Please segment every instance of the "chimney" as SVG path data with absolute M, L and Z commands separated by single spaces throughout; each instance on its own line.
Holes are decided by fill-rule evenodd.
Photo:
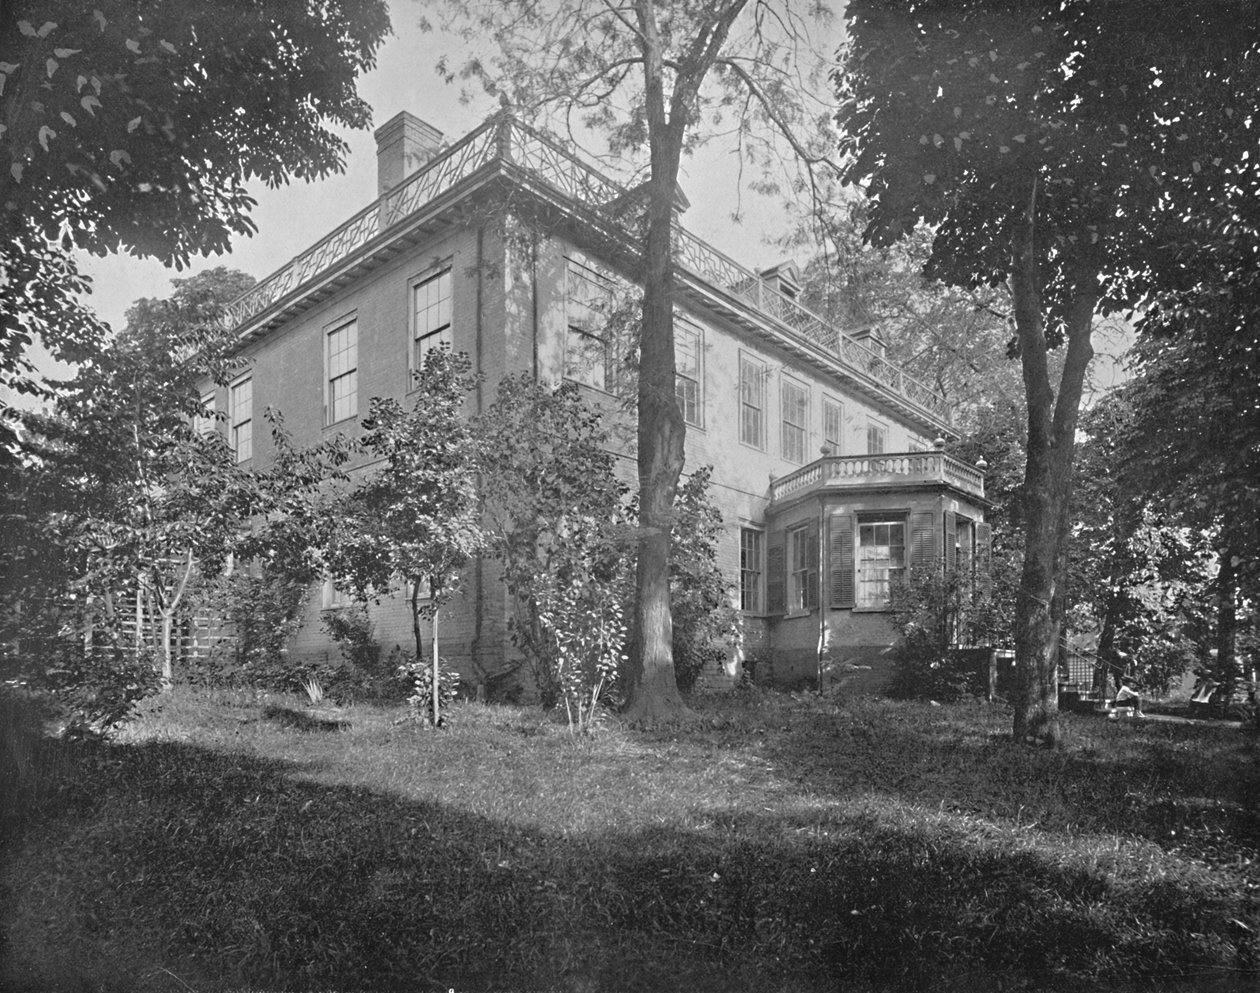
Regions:
M 396 115 L 375 131 L 378 166 L 378 197 L 383 195 L 401 183 L 405 178 L 424 166 L 440 152 L 443 144 L 442 132 L 404 110 Z

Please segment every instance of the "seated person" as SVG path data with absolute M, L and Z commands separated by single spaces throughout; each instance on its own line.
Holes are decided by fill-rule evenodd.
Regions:
M 1134 679 L 1126 676 L 1121 678 L 1121 685 L 1117 692 L 1113 705 L 1113 710 L 1123 709 L 1132 711 L 1132 716 L 1139 717 L 1144 717 L 1141 707 L 1141 698 L 1135 687 Z

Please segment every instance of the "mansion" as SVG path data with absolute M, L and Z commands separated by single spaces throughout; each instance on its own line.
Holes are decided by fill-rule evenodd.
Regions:
M 245 372 L 210 397 L 238 461 L 265 464 L 272 446 L 261 411 L 280 408 L 296 445 L 311 445 L 336 432 L 357 435 L 371 396 L 413 396 L 413 373 L 429 349 L 442 345 L 468 354 L 484 385 L 469 399 L 470 414 L 492 402 L 501 377 L 525 371 L 542 382 L 576 381 L 592 403 L 614 418 L 618 353 L 601 304 L 631 282 L 638 255 L 635 194 L 584 163 L 569 147 L 500 113 L 453 144 L 420 119 L 402 112 L 377 130 L 379 197 L 233 303 L 229 309 L 246 363 Z M 943 397 L 887 359 L 876 334 L 838 330 L 798 302 L 799 273 L 792 263 L 749 269 L 689 233 L 679 219 L 676 234 L 676 350 L 678 402 L 687 425 L 686 467 L 713 466 L 710 495 L 726 522 L 718 556 L 745 622 L 745 646 L 726 668 L 728 678 L 748 664 L 759 681 L 792 687 L 821 680 L 824 662 L 869 665 L 876 676 L 894 635 L 885 617 L 889 585 L 909 568 L 944 563 L 985 570 L 989 543 L 983 473 L 943 452 L 952 417 Z M 507 624 L 512 605 L 494 561 L 470 565 L 463 590 L 442 612 L 442 652 L 470 682 L 484 684 L 515 665 Z M 344 606 L 340 594 L 327 582 L 289 651 L 294 663 L 337 655 L 316 615 Z M 375 639 L 386 649 L 410 642 L 410 614 L 401 598 L 371 608 Z M 633 451 L 617 451 L 633 479 Z

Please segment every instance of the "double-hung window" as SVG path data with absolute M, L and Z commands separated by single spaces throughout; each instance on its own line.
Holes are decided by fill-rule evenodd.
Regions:
M 857 604 L 861 608 L 883 608 L 887 606 L 892 585 L 904 579 L 906 563 L 906 524 L 904 519 L 886 520 L 858 521 Z
M 326 408 L 326 423 L 332 424 L 354 416 L 357 412 L 357 359 L 358 343 L 357 320 L 351 319 L 333 327 L 327 334 L 326 357 L 327 381 Z
M 788 612 L 813 610 L 818 606 L 819 586 L 819 537 L 817 524 L 812 522 L 806 525 L 794 528 L 788 532 Z
M 235 461 L 239 463 L 249 460 L 252 456 L 252 378 L 245 377 L 232 384 L 229 390 L 229 443 L 235 455 Z
M 452 347 L 452 293 L 451 270 L 449 266 L 421 277 L 412 283 L 412 373 L 418 373 L 423 367 L 425 358 L 429 352 L 441 346 Z
M 740 608 L 744 611 L 754 613 L 762 613 L 762 590 L 764 534 L 760 530 L 742 527 L 740 536 Z
M 834 455 L 840 455 L 843 451 L 842 439 L 843 433 L 843 407 L 839 402 L 824 396 L 823 401 L 823 415 L 824 443 Z
M 698 427 L 702 426 L 703 405 L 703 383 L 701 361 L 701 337 L 698 329 L 686 323 L 675 321 L 675 332 L 676 396 L 680 410 L 686 423 Z
M 762 450 L 766 447 L 765 408 L 765 378 L 766 372 L 764 363 L 740 353 L 740 442 Z
M 781 454 L 785 460 L 801 463 L 805 461 L 808 425 L 808 390 L 804 385 L 785 377 L 781 384 Z
M 610 356 L 608 327 L 612 306 L 612 285 L 592 269 L 568 259 L 566 270 L 566 307 L 567 327 L 564 355 L 564 377 L 599 389 L 607 389 L 610 379 Z

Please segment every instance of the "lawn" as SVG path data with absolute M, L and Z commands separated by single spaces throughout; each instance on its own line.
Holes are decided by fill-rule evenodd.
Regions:
M 1255 742 L 1235 729 L 1113 722 L 1066 715 L 1069 746 L 1056 754 L 1011 745 L 1007 710 L 978 703 L 941 706 L 862 699 L 840 702 L 754 691 L 696 700 L 697 727 L 633 732 L 611 721 L 578 741 L 535 709 L 459 704 L 451 728 L 437 733 L 394 721 L 401 711 L 365 706 L 308 714 L 299 699 L 174 690 L 106 746 L 42 741 L 23 782 L 8 787 L 2 831 L 0 987 L 15 990 L 822 990 L 1195 989 L 1254 990 L 1260 973 L 1260 783 Z

